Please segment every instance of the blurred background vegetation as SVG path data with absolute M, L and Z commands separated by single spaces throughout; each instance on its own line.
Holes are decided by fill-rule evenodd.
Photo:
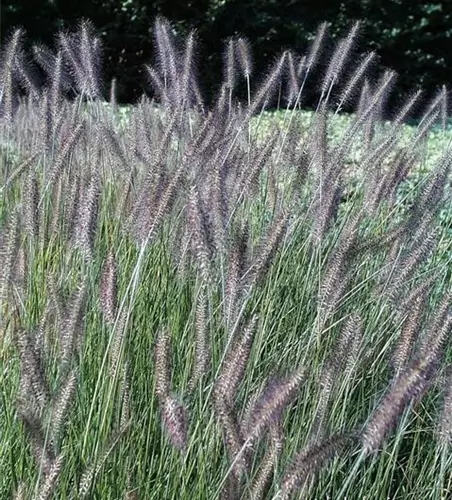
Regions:
M 102 38 L 104 45 L 104 76 L 106 96 L 111 78 L 118 77 L 118 100 L 124 103 L 134 102 L 144 91 L 149 92 L 143 72 L 143 64 L 153 61 L 153 22 L 156 15 L 162 15 L 173 21 L 176 32 L 185 33 L 191 28 L 196 28 L 199 38 L 200 78 L 207 100 L 214 96 L 221 78 L 222 65 L 221 58 L 226 37 L 244 34 L 252 43 L 256 68 L 262 70 L 282 49 L 291 48 L 302 54 L 314 36 L 320 21 L 331 22 L 330 35 L 333 40 L 345 34 L 353 20 L 363 19 L 363 27 L 358 48 L 359 53 L 375 49 L 380 57 L 380 65 L 395 69 L 399 75 L 398 84 L 392 99 L 399 99 L 418 86 L 424 87 L 427 100 L 443 84 L 448 82 L 452 73 L 452 0 L 424 1 L 400 0 L 184 0 L 1 0 L 1 41 L 5 40 L 12 28 L 22 26 L 26 30 L 29 42 L 41 42 L 52 46 L 55 33 L 60 29 L 74 29 L 79 18 L 88 18 L 92 20 Z M 312 103 L 308 93 L 302 105 L 308 108 Z

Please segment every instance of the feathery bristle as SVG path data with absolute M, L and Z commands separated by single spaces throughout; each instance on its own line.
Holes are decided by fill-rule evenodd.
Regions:
M 94 240 L 96 232 L 97 221 L 98 215 L 99 201 L 101 193 L 101 189 L 99 180 L 96 176 L 92 176 L 85 187 L 84 196 L 78 207 L 78 211 L 73 230 L 73 243 L 76 248 L 80 248 L 88 259 L 91 261 L 94 249 Z
M 247 114 L 249 117 L 253 116 L 256 111 L 261 110 L 258 108 L 264 108 L 270 99 L 274 91 L 279 83 L 287 61 L 287 56 L 284 52 L 275 62 L 268 74 L 267 77 L 256 92 L 254 97 L 249 105 L 247 109 Z
M 39 500 L 49 500 L 52 496 L 54 492 L 56 485 L 58 479 L 61 473 L 64 458 L 63 454 L 61 454 L 54 459 L 42 485 L 40 488 L 37 498 Z
M 127 364 L 123 369 L 122 388 L 121 411 L 119 418 L 119 428 L 120 432 L 124 432 L 131 422 L 131 416 L 130 393 L 129 372 Z
M 264 240 L 261 245 L 258 253 L 248 272 L 251 271 L 250 275 L 248 278 L 249 286 L 253 286 L 257 282 L 262 279 L 268 269 L 270 263 L 278 249 L 287 229 L 290 213 L 288 212 L 281 212 L 275 219 L 270 227 Z
M 245 78 L 249 78 L 252 72 L 253 65 L 250 42 L 246 38 L 240 37 L 236 39 L 236 48 L 237 60 L 241 70 Z
M 288 50 L 287 53 L 287 81 L 286 99 L 288 106 L 292 106 L 295 102 L 298 96 L 300 88 L 300 84 L 298 80 L 296 55 L 292 51 Z
M 222 398 L 221 394 L 215 393 L 215 411 L 223 429 L 225 444 L 229 459 L 232 464 L 232 468 L 233 476 L 239 479 L 249 471 L 250 464 L 249 447 L 245 442 L 243 434 L 232 406 L 228 401 Z
M 320 396 L 315 415 L 311 431 L 311 442 L 315 442 L 323 438 L 326 431 L 328 413 L 333 392 L 338 382 L 346 380 L 351 374 L 355 367 L 358 356 L 358 350 L 362 337 L 363 330 L 361 318 L 357 314 L 353 314 L 347 320 L 340 333 L 337 343 L 333 352 L 329 358 L 325 363 L 320 378 Z
M 362 438 L 362 444 L 363 448 L 366 453 L 374 453 L 378 451 L 385 438 L 389 432 L 396 424 L 409 402 L 414 398 L 418 398 L 426 392 L 433 380 L 433 374 L 432 363 L 427 360 L 414 359 L 398 377 L 388 391 L 382 400 L 373 412 L 363 431 Z
M 269 446 L 262 460 L 258 471 L 253 480 L 251 487 L 251 498 L 254 500 L 261 500 L 265 498 L 265 495 L 271 484 L 272 478 L 275 472 L 276 465 L 281 455 L 284 438 L 282 425 L 280 423 L 276 423 L 269 428 Z
M 304 487 L 311 476 L 317 474 L 322 467 L 335 456 L 342 451 L 354 441 L 354 437 L 349 435 L 339 434 L 331 437 L 319 443 L 314 444 L 297 454 L 293 461 L 293 463 L 285 474 L 282 481 L 281 488 L 281 498 L 288 499 L 295 491 Z
M 262 394 L 254 406 L 253 413 L 251 416 L 249 428 L 246 437 L 250 440 L 257 440 L 262 434 L 264 430 L 274 424 L 274 423 L 292 400 L 303 383 L 306 377 L 306 371 L 301 369 L 284 378 L 271 380 Z
M 183 452 L 187 445 L 188 439 L 187 432 L 188 426 L 187 415 L 187 411 L 183 404 L 172 395 L 168 395 L 164 399 L 161 405 L 162 420 L 167 435 L 172 445 Z
M 403 323 L 399 338 L 395 349 L 392 355 L 391 364 L 395 373 L 400 373 L 407 364 L 410 357 L 420 329 L 423 316 L 426 299 L 426 297 L 419 297 L 407 306 L 406 311 L 407 316 Z
M 100 39 L 94 36 L 94 25 L 89 21 L 85 19 L 80 22 L 78 34 L 80 42 L 80 52 L 83 69 L 85 75 L 84 90 L 91 98 L 96 98 L 101 96 L 100 74 L 100 52 L 101 48 Z
M 58 439 L 60 435 L 68 414 L 71 403 L 72 404 L 76 389 L 77 383 L 77 371 L 74 369 L 67 374 L 64 382 L 62 382 L 58 393 L 53 401 L 50 413 L 50 423 L 53 439 Z
M 21 482 L 18 487 L 14 495 L 13 500 L 26 500 L 26 486 L 24 482 Z
M 60 360 L 63 371 L 70 366 L 73 361 L 77 351 L 81 346 L 83 325 L 82 325 L 85 312 L 85 307 L 87 296 L 87 287 L 86 282 L 82 282 L 73 293 L 67 306 L 65 312 L 65 316 L 63 319 L 63 323 L 60 327 Z
M 118 273 L 116 260 L 114 252 L 110 251 L 104 263 L 101 276 L 100 289 L 100 301 L 101 309 L 104 319 L 107 324 L 112 325 L 116 317 L 117 307 L 117 290 L 118 286 L 117 282 L 118 278 Z
M 439 418 L 439 423 L 437 431 L 440 442 L 445 446 L 450 446 L 452 443 L 452 372 L 449 370 L 444 390 L 444 395 L 442 407 L 441 412 Z
M 1 103 L 2 105 L 0 115 L 4 124 L 7 125 L 11 123 L 13 116 L 13 102 L 14 98 L 13 91 L 13 74 L 16 57 L 20 50 L 25 33 L 22 28 L 18 28 L 9 37 L 2 52 L 0 74 L 1 98 Z
M 87 498 L 91 498 L 89 495 L 91 491 L 93 483 L 110 455 L 124 433 L 125 429 L 114 435 L 108 446 L 93 463 L 86 468 L 79 481 L 77 491 L 78 499 L 83 500 Z
M 111 334 L 114 336 L 111 346 L 110 353 L 110 361 L 109 368 L 111 377 L 113 378 L 117 375 L 118 368 L 120 365 L 122 355 L 124 347 L 125 337 L 127 329 L 129 317 L 129 312 L 127 308 L 123 307 L 116 322 L 113 322 L 112 326 L 114 327 Z
M 37 238 L 39 233 L 39 188 L 35 173 L 31 171 L 28 175 L 26 183 L 24 187 L 25 188 L 24 197 L 24 226 L 29 235 L 33 238 Z
M 50 449 L 49 444 L 46 439 L 45 429 L 43 429 L 40 419 L 30 411 L 30 409 L 20 405 L 18 409 L 18 414 L 24 425 L 25 431 L 32 447 L 36 462 L 37 468 L 45 475 L 49 474 L 55 459 L 53 451 Z
M 21 376 L 22 390 L 25 390 L 29 399 L 31 398 L 36 407 L 41 411 L 46 407 L 50 399 L 48 382 L 45 375 L 45 367 L 42 354 L 36 347 L 34 336 L 31 333 L 21 329 L 16 335 L 17 343 L 19 350 L 21 366 Z
M 437 307 L 434 311 L 424 334 L 419 343 L 418 350 L 419 356 L 437 366 L 444 355 L 445 348 L 452 335 L 452 293 L 450 290 L 445 293 Z
M 321 51 L 323 42 L 326 36 L 328 28 L 328 22 L 323 22 L 318 27 L 316 35 L 312 44 L 310 47 L 307 58 L 306 65 L 307 71 L 309 71 L 315 66 L 318 61 Z
M 232 326 L 238 318 L 239 311 L 238 310 L 241 298 L 244 290 L 243 283 L 243 277 L 246 265 L 248 246 L 248 229 L 245 225 L 243 229 L 233 236 L 233 242 L 230 248 L 228 270 L 224 295 L 224 314 L 225 324 L 229 332 L 231 332 Z
M 168 328 L 163 328 L 158 332 L 155 344 L 155 388 L 157 396 L 162 400 L 170 395 L 171 389 L 171 369 L 170 358 L 171 354 L 170 335 Z
M 195 358 L 192 376 L 189 385 L 189 387 L 192 391 L 196 385 L 206 373 L 208 368 L 211 348 L 209 342 L 210 338 L 208 324 L 209 320 L 208 315 L 208 299 L 206 287 L 204 285 L 199 291 L 196 303 L 195 324 Z
M 235 49 L 236 43 L 234 38 L 229 38 L 227 42 L 226 41 L 226 46 L 224 58 L 225 62 L 224 77 L 224 81 L 228 89 L 233 90 L 235 86 L 236 79 L 235 56 Z
M 202 202 L 197 186 L 194 184 L 191 188 L 187 204 L 187 224 L 191 232 L 191 240 L 192 248 L 201 277 L 205 283 L 209 283 L 212 279 L 211 272 L 212 250 L 209 235 L 209 227 L 205 213 L 201 206 Z
M 193 29 L 188 35 L 185 44 L 185 51 L 182 64 L 182 74 L 180 78 L 178 93 L 179 93 L 178 100 L 183 107 L 185 103 L 188 108 L 191 108 L 196 100 L 196 96 L 192 96 L 193 87 L 195 87 L 195 66 L 196 44 L 196 33 Z
M 360 81 L 364 76 L 369 67 L 376 58 L 376 52 L 371 52 L 365 56 L 357 67 L 344 86 L 344 89 L 340 95 L 338 99 L 339 103 L 336 110 L 336 113 L 340 111 L 343 104 L 348 102 L 355 91 Z
M 62 147 L 57 156 L 51 170 L 48 175 L 47 185 L 51 186 L 59 176 L 65 163 L 79 140 L 81 136 L 85 126 L 85 122 L 80 122 L 68 133 L 63 143 Z
M 227 352 L 220 375 L 215 386 L 215 393 L 230 404 L 234 402 L 239 386 L 243 379 L 248 362 L 254 338 L 256 325 L 258 320 L 258 316 L 254 315 L 237 331 L 232 339 L 232 342 Z

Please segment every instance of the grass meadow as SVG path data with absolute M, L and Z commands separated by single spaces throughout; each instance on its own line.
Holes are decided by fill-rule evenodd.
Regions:
M 356 22 L 334 47 L 327 42 L 328 24 L 322 24 L 306 55 L 283 51 L 266 70 L 254 68 L 249 40 L 238 36 L 225 41 L 223 82 L 213 103 L 205 104 L 197 77 L 198 41 L 194 31 L 177 38 L 168 19 L 154 20 L 155 51 L 153 64 L 145 66 L 146 84 L 154 93 L 125 108 L 116 102 L 115 84 L 102 81 L 102 44 L 88 20 L 56 36 L 54 48 L 35 45 L 25 50 L 25 32 L 16 29 L 2 46 L 0 70 L 0 499 L 210 500 L 267 499 L 452 499 L 452 380 L 451 357 L 452 209 L 450 95 L 445 85 L 429 102 L 416 125 L 407 125 L 412 112 L 419 109 L 421 92 L 414 90 L 384 121 L 386 101 L 397 80 L 394 71 L 378 67 L 375 53 L 364 53 L 356 39 L 360 26 Z M 317 109 L 302 110 L 306 88 L 318 90 Z M 344 105 L 353 106 L 353 113 L 343 113 Z

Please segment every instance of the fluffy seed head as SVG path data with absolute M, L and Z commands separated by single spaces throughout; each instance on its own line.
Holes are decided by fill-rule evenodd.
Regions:
M 110 251 L 104 263 L 102 271 L 100 287 L 100 301 L 102 314 L 107 324 L 113 324 L 116 316 L 117 302 L 117 265 L 114 253 Z
M 181 402 L 177 400 L 174 396 L 170 395 L 170 396 L 165 397 L 161 408 L 162 418 L 164 428 L 169 439 L 173 446 L 182 451 L 185 449 L 188 440 L 187 431 L 188 426 L 187 417 L 187 411 Z

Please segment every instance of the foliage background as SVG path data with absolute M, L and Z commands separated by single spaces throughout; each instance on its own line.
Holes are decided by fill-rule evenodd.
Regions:
M 281 50 L 289 47 L 299 52 L 303 52 L 321 21 L 331 22 L 330 36 L 334 39 L 344 35 L 353 20 L 360 19 L 364 21 L 358 51 L 377 50 L 381 65 L 395 69 L 400 74 L 394 99 L 398 99 L 416 86 L 422 86 L 426 92 L 426 98 L 448 80 L 452 70 L 452 2 L 448 0 L 417 2 L 410 0 L 351 0 L 343 1 L 321 0 L 168 0 L 79 0 L 75 3 L 64 0 L 1 0 L 1 36 L 2 42 L 13 27 L 20 25 L 26 29 L 29 40 L 52 44 L 54 34 L 61 28 L 73 29 L 80 18 L 91 18 L 104 41 L 106 94 L 111 77 L 117 76 L 119 83 L 119 101 L 134 102 L 143 92 L 142 64 L 152 62 L 152 26 L 156 15 L 161 14 L 172 20 L 177 31 L 184 34 L 189 28 L 196 28 L 200 41 L 199 50 L 200 70 L 206 96 L 211 99 L 221 79 L 221 59 L 225 38 L 240 34 L 251 39 L 255 57 L 255 68 L 262 69 Z M 309 107 L 311 103 L 308 95 L 303 105 Z

